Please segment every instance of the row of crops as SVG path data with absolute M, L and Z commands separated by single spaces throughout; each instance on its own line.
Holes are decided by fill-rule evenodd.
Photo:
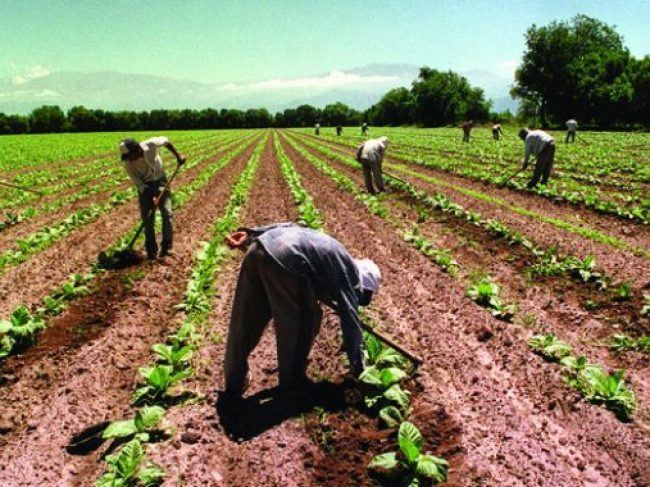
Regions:
M 466 306 L 480 308 L 487 318 L 524 332 L 519 346 L 543 357 L 548 370 L 559 368 L 561 381 L 553 387 L 576 391 L 586 402 L 612 411 L 621 422 L 644 422 L 650 391 L 641 372 L 649 350 L 650 295 L 639 281 L 604 269 L 594 256 L 540 242 L 534 225 L 525 231 L 512 228 L 507 222 L 465 206 L 444 192 L 432 190 L 432 177 L 421 171 L 422 166 L 481 181 L 498 182 L 502 172 L 516 165 L 522 149 L 518 141 L 481 141 L 482 131 L 476 129 L 469 145 L 456 140 L 456 131 L 383 130 L 391 139 L 389 155 L 400 160 L 388 167 L 402 171 L 399 178 L 387 177 L 389 192 L 377 196 L 366 194 L 353 148 L 364 139 L 346 129 L 341 137 L 321 132 L 320 139 L 301 131 L 264 132 L 250 131 L 178 133 L 169 135 L 180 150 L 192 155 L 184 169 L 186 176 L 175 189 L 175 206 L 182 209 L 202 189 L 219 178 L 225 168 L 246 156 L 221 214 L 215 217 L 209 240 L 197 246 L 182 301 L 174 306 L 182 314 L 163 339 L 151 346 L 152 359 L 143 362 L 130 400 L 131 416 L 110 423 L 101 435 L 114 443 L 97 478 L 97 485 L 156 485 L 172 475 L 148 457 L 149 445 L 156 444 L 155 455 L 162 457 L 183 425 L 167 411 L 210 400 L 184 384 L 205 369 L 198 361 L 198 351 L 215 337 L 210 319 L 221 284 L 220 272 L 227 258 L 236 257 L 223 245 L 223 237 L 242 223 L 241 214 L 249 203 L 264 152 L 273 155 L 265 162 L 276 164 L 296 207 L 297 221 L 318 231 L 329 231 L 325 210 L 303 184 L 308 169 L 321 176 L 323 185 L 333 185 L 356 205 L 355 211 L 382 221 L 387 232 L 398 235 L 406 247 L 428 259 L 433 267 L 450 276 L 464 292 Z M 0 191 L 0 203 L 7 213 L 0 232 L 12 237 L 22 226 L 30 231 L 16 239 L 8 238 L 0 253 L 0 277 L 11 269 L 27 265 L 51 247 L 65 248 L 66 239 L 105 216 L 135 214 L 134 195 L 113 152 L 116 134 L 87 134 L 85 153 L 75 135 L 70 154 L 51 159 L 35 155 L 47 136 L 24 150 L 33 157 L 17 166 L 5 165 L 6 179 L 46 191 L 44 199 L 9 190 Z M 365 454 L 367 473 L 379 483 L 398 481 L 407 485 L 445 481 L 454 471 L 428 435 L 430 425 L 421 421 L 419 374 L 405 358 L 369 335 L 365 336 L 367 368 L 358 381 L 364 394 L 362 409 L 335 413 L 339 415 L 360 414 L 370 419 L 386 441 L 372 444 Z M 570 192 L 582 194 L 578 204 L 644 224 L 648 199 L 645 174 L 628 160 L 646 157 L 641 150 L 624 148 L 634 140 L 630 134 L 580 134 L 591 141 L 559 148 L 567 155 L 555 187 L 541 188 L 538 194 L 575 205 Z M 23 302 L 8 309 L 0 321 L 0 361 L 30 349 L 50 323 L 74 302 L 98 292 L 108 271 L 92 261 L 62 282 L 54 282 L 38 302 Z M 577 332 L 551 314 L 530 308 L 525 289 L 539 288 L 559 304 L 568 295 L 587 319 L 598 324 L 597 333 Z M 329 412 L 316 408 L 304 422 L 324 454 L 333 456 L 342 433 L 333 430 Z M 635 248 L 596 232 L 579 236 L 644 261 L 650 255 L 648 246 Z M 383 318 L 388 312 L 381 304 L 371 307 L 364 319 L 390 334 L 396 332 Z M 591 166 L 581 164 L 591 153 L 593 165 L 612 169 L 587 182 L 580 174 Z M 109 253 L 122 249 L 137 227 L 115 236 Z M 566 232 L 568 240 L 577 237 L 571 224 L 556 218 L 555 228 Z M 619 163 L 607 165 L 597 154 L 609 146 Z M 584 197 L 594 193 L 599 199 L 592 206 Z M 604 201 L 617 201 L 616 207 L 598 208 Z M 217 384 L 220 366 L 215 366 L 213 380 Z M 524 191 L 517 180 L 510 189 Z M 488 333 L 477 341 L 489 343 Z M 42 166 L 53 163 L 51 172 Z

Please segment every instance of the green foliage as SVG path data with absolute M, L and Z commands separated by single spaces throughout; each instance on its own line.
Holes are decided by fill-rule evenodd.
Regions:
M 640 351 L 641 352 L 650 353 L 650 336 L 642 336 L 636 339 L 626 335 L 613 335 L 610 347 L 615 351 L 620 352 L 628 350 Z
M 551 360 L 557 361 L 572 354 L 572 347 L 566 343 L 558 339 L 555 335 L 550 334 L 548 335 L 536 335 L 530 338 L 528 342 L 528 346 L 541 355 Z
M 477 283 L 470 285 L 467 289 L 467 295 L 478 304 L 489 309 L 493 316 L 504 321 L 511 321 L 515 313 L 517 308 L 515 304 L 506 305 L 500 297 L 500 287 L 495 283 L 491 281 L 489 277 L 481 278 Z
M 134 439 L 129 442 L 115 455 L 109 455 L 106 459 L 108 465 L 107 472 L 95 482 L 95 487 L 122 487 L 139 486 L 146 487 L 158 485 L 163 481 L 165 474 L 163 470 L 156 465 L 147 462 L 141 442 L 137 439 Z
M 22 347 L 32 343 L 35 334 L 45 328 L 45 324 L 43 320 L 40 316 L 31 314 L 26 306 L 20 306 L 13 311 L 8 320 L 0 320 L 0 358 L 6 357 L 17 347 Z
M 149 442 L 150 433 L 157 430 L 157 427 L 164 415 L 164 409 L 159 406 L 147 406 L 136 412 L 135 417 L 131 419 L 113 422 L 105 429 L 102 435 L 103 439 L 116 438 L 127 438 L 133 436 L 142 442 Z
M 391 452 L 378 455 L 372 459 L 367 468 L 372 471 L 382 476 L 391 477 L 399 477 L 401 485 L 419 485 L 419 479 L 428 479 L 440 483 L 447 481 L 449 465 L 447 461 L 432 455 L 422 453 L 423 438 L 417 427 L 408 421 L 403 421 L 400 426 L 398 433 L 399 452 Z
M 141 377 L 144 381 L 144 385 L 136 390 L 132 396 L 132 404 L 147 403 L 152 403 L 161 400 L 163 400 L 169 389 L 178 382 L 192 375 L 193 371 L 189 369 L 185 369 L 178 371 L 174 371 L 172 366 L 168 365 L 157 365 L 153 367 L 141 367 L 139 370 Z

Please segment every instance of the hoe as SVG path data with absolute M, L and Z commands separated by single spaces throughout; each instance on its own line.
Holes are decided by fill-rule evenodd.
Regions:
M 0 180 L 0 185 L 1 185 L 29 192 L 36 194 L 40 197 L 42 197 L 43 193 L 38 191 L 21 186 L 2 180 Z
M 361 328 L 400 353 L 410 360 L 414 364 L 415 368 L 419 367 L 423 363 L 423 359 L 409 351 L 404 348 L 376 330 L 369 325 L 361 321 Z
M 115 270 L 139 264 L 142 260 L 141 255 L 132 249 L 135 242 L 140 235 L 144 227 L 144 221 L 142 221 L 139 227 L 134 235 L 125 247 L 117 250 L 110 254 L 104 251 L 99 253 L 97 259 L 101 268 L 109 270 Z M 166 183 L 162 191 L 158 196 L 162 196 L 169 188 L 173 180 L 182 166 L 178 165 L 171 177 Z M 151 211 L 153 214 L 157 210 L 158 204 L 156 204 Z

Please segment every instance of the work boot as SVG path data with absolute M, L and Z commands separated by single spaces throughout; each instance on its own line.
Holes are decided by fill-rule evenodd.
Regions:
M 162 249 L 159 254 L 159 257 L 162 258 L 169 256 L 169 257 L 173 257 L 177 254 L 171 249 Z

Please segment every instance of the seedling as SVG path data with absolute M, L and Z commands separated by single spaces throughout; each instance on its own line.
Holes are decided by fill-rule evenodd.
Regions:
M 159 406 L 146 406 L 138 411 L 133 419 L 118 421 L 111 423 L 104 431 L 102 435 L 103 439 L 118 438 L 125 438 L 134 437 L 142 442 L 149 442 L 151 433 L 158 431 L 157 427 L 164 415 L 165 410 Z
M 190 345 L 186 345 L 181 347 L 173 345 L 166 345 L 158 343 L 152 346 L 152 351 L 159 357 L 159 361 L 164 364 L 172 366 L 172 372 L 175 373 L 185 368 L 193 355 L 193 347 Z
M 420 485 L 420 479 L 429 479 L 439 483 L 446 482 L 449 465 L 446 460 L 429 454 L 422 454 L 423 440 L 421 433 L 412 423 L 406 421 L 400 424 L 398 435 L 399 451 L 381 454 L 374 457 L 367 468 L 383 476 L 390 477 L 398 477 L 401 485 L 415 486 Z
M 136 404 L 144 402 L 154 402 L 161 399 L 165 395 L 169 388 L 181 380 L 186 378 L 192 375 L 193 371 L 189 369 L 174 372 L 172 365 L 157 365 L 153 367 L 143 367 L 139 369 L 142 378 L 144 379 L 145 385 L 137 389 L 132 396 L 132 403 Z
M 20 346 L 25 346 L 31 343 L 36 333 L 45 328 L 45 324 L 42 318 L 37 315 L 32 315 L 25 306 L 20 306 L 14 310 L 9 320 L 0 320 L 0 359 L 10 354 L 15 347 Z
M 518 307 L 514 304 L 506 305 L 500 297 L 500 287 L 487 277 L 482 279 L 477 283 L 467 288 L 467 293 L 470 298 L 478 304 L 491 310 L 492 315 L 499 319 L 506 321 L 511 321 Z
M 572 355 L 572 349 L 570 345 L 558 339 L 555 335 L 550 334 L 548 335 L 537 335 L 530 338 L 528 342 L 528 346 L 538 353 L 550 360 L 558 361 L 565 357 Z
M 141 443 L 138 439 L 133 439 L 128 443 L 115 455 L 109 455 L 106 459 L 108 466 L 108 472 L 96 481 L 95 487 L 110 487 L 139 485 L 146 487 L 154 486 L 159 484 L 163 481 L 165 474 L 163 470 L 158 466 L 152 463 L 147 462 Z

